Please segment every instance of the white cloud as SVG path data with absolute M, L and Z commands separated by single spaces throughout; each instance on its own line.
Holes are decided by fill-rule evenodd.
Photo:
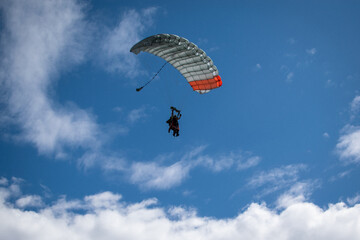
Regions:
M 277 200 L 277 207 L 280 208 L 285 208 L 295 204 L 298 203 L 307 201 L 310 196 L 315 188 L 319 187 L 320 183 L 316 180 L 314 181 L 300 182 L 296 182 L 291 188 L 281 195 L 280 196 Z
M 297 55 L 293 53 L 285 53 L 284 56 L 288 58 L 295 58 Z
M 247 169 L 255 166 L 258 165 L 261 160 L 262 159 L 258 156 L 253 156 L 248 158 L 244 161 L 239 161 L 237 164 L 237 169 L 240 170 Z
M 332 81 L 334 80 L 328 79 L 326 82 L 325 86 L 328 87 L 335 87 L 336 86 L 336 82 Z
M 8 180 L 6 178 L 2 177 L 0 179 L 0 185 L 8 185 Z
M 238 151 L 236 152 L 230 152 L 226 154 L 222 154 L 217 156 L 211 156 L 204 154 L 200 155 L 196 160 L 193 160 L 195 166 L 201 166 L 206 167 L 213 171 L 217 172 L 233 168 L 237 170 L 244 170 L 258 165 L 261 160 L 260 156 L 253 156 L 253 154 L 249 152 Z
M 253 68 L 253 71 L 257 72 L 261 70 L 262 68 L 261 64 L 257 63 Z
M 107 153 L 100 151 L 89 151 L 84 154 L 78 159 L 78 163 L 79 167 L 86 169 L 88 169 L 94 167 L 99 167 L 106 171 L 124 171 L 127 167 L 127 161 L 125 157 L 118 154 Z
M 288 43 L 292 45 L 296 43 L 296 40 L 293 38 L 289 38 L 287 41 Z
M 123 112 L 123 108 L 118 106 L 116 107 L 114 107 L 113 110 L 115 112 L 119 112 L 119 113 Z
M 329 181 L 332 182 L 337 181 L 335 180 L 341 179 L 349 175 L 351 175 L 349 174 L 353 171 L 351 170 L 345 170 L 347 171 L 343 171 L 339 173 L 334 176 L 330 177 Z
M 141 36 L 145 30 L 153 24 L 152 16 L 156 13 L 157 9 L 152 7 L 140 11 L 132 10 L 126 12 L 122 17 L 119 23 L 113 30 L 109 32 L 103 43 L 102 49 L 106 59 L 106 64 L 109 71 L 124 73 L 128 77 L 134 78 L 140 74 L 137 58 L 134 54 L 129 51 L 132 46 L 136 43 L 141 40 Z
M 212 52 L 216 51 L 220 49 L 219 47 L 212 47 L 210 48 L 209 48 L 208 52 Z
M 316 48 L 310 48 L 312 49 L 308 49 L 306 50 L 307 54 L 311 55 L 315 55 L 317 51 Z
M 40 188 L 41 186 L 43 196 L 45 196 L 45 198 L 50 198 L 52 195 L 52 193 L 49 187 L 45 186 L 47 185 L 40 184 Z
M 127 118 L 129 122 L 133 124 L 134 123 L 141 119 L 143 119 L 147 117 L 148 116 L 146 112 L 146 107 L 142 106 L 144 107 L 142 107 L 135 109 L 131 110 L 129 113 Z
M 293 182 L 297 180 L 299 172 L 305 169 L 306 169 L 306 165 L 302 164 L 298 164 L 294 165 L 289 165 L 277 168 L 267 171 L 263 171 L 254 175 L 250 180 L 248 183 L 249 186 L 256 187 L 260 187 L 264 185 L 269 183 L 272 184 L 278 184 L 280 185 L 289 182 Z
M 310 202 L 297 201 L 286 206 L 280 211 L 275 211 L 264 204 L 251 203 L 247 209 L 232 218 L 224 218 L 220 219 L 198 216 L 195 210 L 177 206 L 168 208 L 159 207 L 156 199 L 148 199 L 138 203 L 126 203 L 121 201 L 121 196 L 110 192 L 106 192 L 85 197 L 84 200 L 74 200 L 69 202 L 62 198 L 60 206 L 59 202 L 38 210 L 26 211 L 15 207 L 4 199 L 0 199 L 0 239 L 25 239 L 29 240 L 56 239 L 128 239 L 146 240 L 153 239 L 161 240 L 170 239 L 208 239 L 212 240 L 225 239 L 261 239 L 336 240 L 341 239 L 354 240 L 360 238 L 360 204 L 350 207 L 343 203 L 332 204 L 324 209 Z M 102 204 L 100 200 L 105 200 L 106 204 Z
M 290 69 L 287 65 L 283 65 L 280 67 L 280 71 L 284 74 L 285 78 L 285 81 L 289 83 L 291 83 L 293 81 L 294 73 L 294 72 L 290 70 Z
M 260 71 L 262 68 L 261 64 L 257 63 L 254 68 L 254 71 Z
M 39 207 L 43 206 L 43 202 L 40 196 L 36 195 L 27 195 L 22 197 L 17 200 L 16 201 L 16 206 L 21 207 L 19 208 L 35 207 Z
M 285 73 L 289 72 L 290 71 L 288 66 L 284 65 L 281 65 L 280 70 Z
M 168 189 L 178 185 L 187 177 L 190 170 L 191 166 L 181 161 L 180 161 L 168 166 L 162 166 L 155 162 L 145 163 L 134 163 L 131 168 L 131 172 L 130 181 L 135 184 L 139 184 L 142 188 L 143 187 L 147 189 L 151 188 L 160 189 Z
M 253 188 L 260 188 L 262 189 L 259 194 L 259 196 L 266 195 L 279 190 L 287 188 L 294 184 L 298 181 L 300 172 L 306 169 L 306 165 L 302 164 L 297 164 L 293 165 L 289 165 L 276 168 L 272 169 L 268 171 L 262 171 L 258 173 L 254 174 L 254 176 L 248 180 L 247 186 Z
M 289 72 L 286 76 L 286 81 L 288 82 L 292 82 L 293 81 L 294 73 L 293 72 Z
M 86 209 L 87 208 L 84 202 L 82 201 L 77 199 L 68 201 L 65 195 L 61 196 L 60 197 L 54 204 L 47 208 L 45 208 L 45 212 L 49 212 L 47 213 L 52 214 L 59 216 L 63 215 L 63 216 L 70 212 L 74 210 Z
M 349 198 L 347 198 L 347 201 L 349 205 L 354 206 L 356 204 L 360 203 L 360 194 L 356 194 L 356 196 Z
M 254 156 L 248 152 L 230 152 L 230 153 L 212 157 L 204 153 L 206 146 L 200 146 L 193 149 L 183 155 L 179 160 L 174 162 L 174 154 L 162 155 L 153 161 L 147 162 L 139 162 L 133 163 L 128 172 L 130 180 L 133 184 L 136 184 L 145 189 L 160 189 L 158 190 L 168 189 L 180 185 L 189 175 L 192 169 L 199 167 L 207 168 L 214 172 L 218 172 L 228 170 L 232 168 L 238 171 L 247 169 L 255 166 L 260 162 L 261 158 L 258 156 Z M 170 164 L 166 164 L 163 162 L 173 162 Z
M 360 96 L 356 96 L 351 103 L 351 113 L 354 114 L 358 114 L 360 111 Z
M 166 166 L 163 162 L 173 160 L 173 154 L 162 155 L 158 157 L 154 161 L 148 162 L 137 162 L 133 163 L 128 172 L 129 176 L 131 182 L 138 185 L 144 189 L 157 189 L 162 190 L 171 188 L 179 185 L 188 177 L 190 170 L 199 165 L 199 162 L 203 161 L 204 157 L 200 154 L 205 150 L 206 146 L 202 146 L 195 148 L 185 154 L 177 161 Z
M 84 42 L 86 42 L 86 26 L 81 6 L 77 1 L 69 0 L 53 0 L 44 2 L 33 0 L 16 0 L 12 1 L 4 1 L 0 4 L 3 15 L 4 25 L 3 39 L 1 47 L 3 53 L 1 65 L 0 82 L 6 97 L 1 99 L 7 106 L 6 115 L 21 128 L 21 134 L 18 139 L 29 142 L 35 145 L 40 153 L 50 154 L 54 152 L 56 157 L 65 157 L 64 147 L 97 147 L 98 127 L 93 118 L 89 113 L 74 106 L 61 106 L 52 100 L 49 93 L 59 72 L 64 66 L 81 62 L 84 58 Z
M 10 181 L 7 179 L 3 177 L 1 178 L 4 186 L 2 187 L 0 187 L 0 201 L 4 201 L 12 197 L 18 197 L 22 194 L 20 186 L 24 179 L 12 177 Z
M 355 126 L 350 124 L 346 124 L 340 132 L 340 136 L 337 143 L 335 151 L 339 156 L 342 161 L 347 164 L 352 163 L 360 163 L 360 126 Z M 350 119 L 353 120 L 359 114 L 360 106 L 360 96 L 356 96 L 352 101 L 350 105 Z
M 326 132 L 324 132 L 323 135 L 324 138 L 330 138 L 330 135 Z
M 340 157 L 340 159 L 346 163 L 359 163 L 360 161 L 360 127 L 357 126 L 347 125 L 341 130 L 342 135 L 340 137 L 336 146 L 336 151 Z
M 103 209 L 111 209 L 115 206 L 116 206 L 119 201 L 122 197 L 122 196 L 118 194 L 114 194 L 110 192 L 104 192 L 102 193 L 90 196 L 86 196 L 84 200 L 86 200 L 84 201 L 92 207 L 90 208 Z
M 104 169 L 123 169 L 123 158 L 104 153 L 103 143 L 115 134 L 123 134 L 127 132 L 126 128 L 119 126 L 99 126 L 96 122 L 96 118 L 89 112 L 78 108 L 72 103 L 61 105 L 52 99 L 53 86 L 60 73 L 65 67 L 69 67 L 84 60 L 86 52 L 86 48 L 89 38 L 89 25 L 85 20 L 83 8 L 84 4 L 74 0 L 50 0 L 45 3 L 35 0 L 17 0 L 13 1 L 4 1 L 0 3 L 4 21 L 1 46 L 2 59 L 0 73 L 0 83 L 2 96 L 0 100 L 6 107 L 6 111 L 2 112 L 1 123 L 13 124 L 19 127 L 18 134 L 11 139 L 32 143 L 41 154 L 52 155 L 57 158 L 68 158 L 68 149 L 81 149 L 86 152 L 79 160 L 79 164 L 85 167 L 100 165 Z M 151 20 L 152 10 L 150 8 L 141 12 L 142 21 Z

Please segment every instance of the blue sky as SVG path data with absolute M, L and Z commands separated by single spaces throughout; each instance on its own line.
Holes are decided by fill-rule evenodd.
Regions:
M 0 239 L 96 239 L 98 235 L 105 239 L 235 239 L 295 239 L 358 239 L 360 235 L 360 167 L 360 64 L 359 1 L 150 1 L 58 1 L 14 0 L 1 3 L 0 133 Z M 165 61 L 146 53 L 135 55 L 128 51 L 134 44 L 144 38 L 158 33 L 170 33 L 184 37 L 198 45 L 212 58 L 223 80 L 223 86 L 203 95 L 194 92 L 177 70 L 168 65 L 154 81 L 140 92 L 134 90 L 149 80 Z M 166 121 L 170 114 L 170 105 L 182 110 L 183 116 L 180 122 L 180 137 L 174 138 L 167 131 Z

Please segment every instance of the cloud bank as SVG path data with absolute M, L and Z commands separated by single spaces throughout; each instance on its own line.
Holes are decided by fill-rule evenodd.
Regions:
M 110 192 L 105 192 L 84 197 L 83 199 L 67 200 L 63 197 L 54 203 L 31 210 L 19 208 L 12 203 L 23 196 L 14 196 L 9 188 L 9 183 L 5 183 L 6 186 L 0 187 L 0 239 L 26 239 L 30 240 L 53 239 L 104 239 L 108 240 L 115 239 L 159 240 L 166 239 L 208 239 L 212 240 L 253 239 L 265 240 L 278 239 L 285 240 L 289 239 L 306 240 L 336 240 L 341 239 L 354 240 L 360 238 L 360 203 L 351 207 L 342 202 L 331 204 L 324 209 L 310 202 L 298 201 L 293 202 L 280 211 L 276 211 L 263 204 L 253 203 L 246 209 L 232 218 L 226 218 L 220 219 L 198 216 L 195 210 L 177 206 L 167 208 L 161 207 L 156 199 L 147 199 L 141 202 L 133 203 L 124 202 L 121 195 Z

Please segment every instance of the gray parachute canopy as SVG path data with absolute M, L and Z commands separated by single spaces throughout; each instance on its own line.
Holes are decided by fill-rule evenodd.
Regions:
M 147 52 L 162 58 L 178 70 L 190 84 L 194 91 L 201 93 L 207 93 L 212 89 L 220 87 L 222 83 L 221 77 L 219 75 L 218 70 L 211 59 L 203 50 L 199 48 L 193 43 L 184 38 L 171 34 L 157 34 L 144 39 L 133 46 L 129 51 L 137 55 L 142 51 Z

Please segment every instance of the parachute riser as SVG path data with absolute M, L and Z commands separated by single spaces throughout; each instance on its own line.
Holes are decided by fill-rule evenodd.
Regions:
M 142 89 L 155 79 L 155 78 L 162 70 L 168 62 L 165 62 L 155 75 L 147 82 L 142 86 L 136 89 L 137 92 L 141 91 Z

